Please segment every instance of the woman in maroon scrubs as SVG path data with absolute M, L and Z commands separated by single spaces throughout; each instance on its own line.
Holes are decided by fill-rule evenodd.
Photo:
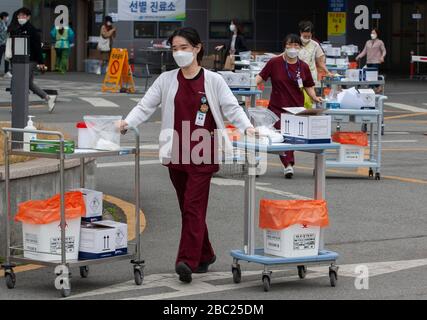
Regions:
M 309 66 L 304 62 L 298 59 L 298 54 L 302 46 L 301 37 L 295 34 L 291 34 L 286 37 L 284 42 L 285 46 L 285 53 L 270 60 L 259 74 L 256 79 L 258 85 L 271 78 L 272 90 L 269 105 L 269 109 L 275 113 L 279 118 L 284 111 L 283 108 L 294 107 L 300 107 L 304 106 L 304 95 L 303 90 L 305 90 L 313 102 L 322 102 L 321 98 L 316 96 L 314 88 L 315 84 L 312 77 Z M 290 151 L 279 156 L 284 166 L 284 174 L 287 179 L 292 179 L 294 172 L 293 167 L 295 163 L 294 152 Z M 276 129 L 280 129 L 280 120 L 275 125 Z
M 167 157 L 161 157 L 164 164 L 168 167 L 169 175 L 177 194 L 182 217 L 181 238 L 175 268 L 180 280 L 188 283 L 192 281 L 192 273 L 203 273 L 208 271 L 209 265 L 215 262 L 216 256 L 209 240 L 208 230 L 206 222 L 210 183 L 213 173 L 219 170 L 218 162 L 215 156 L 217 147 L 214 141 L 216 129 L 224 129 L 222 113 L 241 131 L 253 137 L 255 130 L 241 107 L 222 77 L 201 67 L 200 63 L 203 56 L 203 47 L 197 31 L 192 28 L 183 28 L 174 32 L 169 41 L 172 47 L 174 58 L 180 69 L 163 73 L 153 84 L 138 104 L 122 123 L 122 131 L 129 125 L 135 127 L 149 118 L 160 104 L 162 108 L 162 132 L 173 129 L 173 143 Z M 204 133 L 208 140 L 207 148 L 199 149 L 200 137 L 198 133 Z M 168 159 L 165 164 L 164 158 Z

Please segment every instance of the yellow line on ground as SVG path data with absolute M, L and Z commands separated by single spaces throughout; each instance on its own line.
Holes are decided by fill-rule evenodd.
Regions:
M 385 120 L 397 119 L 406 118 L 414 117 L 423 115 L 427 115 L 427 112 L 423 112 L 421 113 L 417 113 L 405 114 L 394 116 L 392 116 L 384 117 Z
M 135 206 L 132 204 L 115 197 L 108 195 L 104 195 L 104 199 L 109 202 L 114 204 L 122 209 L 127 218 L 128 230 L 128 240 L 130 241 L 135 239 L 135 225 L 136 221 L 135 216 Z M 35 270 L 44 267 L 42 266 L 31 264 L 27 264 L 29 265 L 24 265 L 14 268 L 14 272 L 18 273 Z M 145 229 L 146 225 L 146 221 L 145 216 L 142 210 L 140 212 L 141 216 L 140 217 L 140 232 L 142 233 Z M 0 278 L 4 276 L 4 271 L 0 269 Z

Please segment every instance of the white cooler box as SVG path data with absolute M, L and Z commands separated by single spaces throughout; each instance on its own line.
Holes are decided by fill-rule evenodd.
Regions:
M 49 224 L 34 224 L 22 223 L 23 235 L 24 253 L 24 257 L 27 258 L 42 261 L 61 261 L 61 236 L 60 221 L 56 221 Z M 66 260 L 77 260 L 80 242 L 80 227 L 81 219 L 79 216 L 78 218 L 66 220 Z
M 364 161 L 364 155 L 365 147 L 363 147 L 355 145 L 348 145 L 342 144 L 339 151 L 339 160 L 340 162 L 353 163 L 360 163 Z
M 312 256 L 317 256 L 319 252 L 320 227 L 296 224 L 282 230 L 276 230 L 264 229 L 264 251 L 266 254 L 288 258 Z

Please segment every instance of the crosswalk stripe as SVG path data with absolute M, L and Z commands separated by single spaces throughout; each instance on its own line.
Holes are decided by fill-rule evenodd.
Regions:
M 82 97 L 78 98 L 89 103 L 95 107 L 102 107 L 115 108 L 119 108 L 119 105 L 116 104 L 108 100 L 103 98 L 93 97 Z
M 131 98 L 132 101 L 138 102 L 142 99 L 139 98 Z
M 427 114 L 427 109 L 423 108 L 421 108 L 405 104 L 397 103 L 387 102 L 383 104 L 385 105 L 394 108 L 412 112 L 417 113 L 421 113 L 426 112 Z

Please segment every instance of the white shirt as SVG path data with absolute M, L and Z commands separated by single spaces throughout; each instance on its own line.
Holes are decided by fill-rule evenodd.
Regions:
M 310 42 L 302 47 L 299 53 L 299 59 L 300 59 L 309 65 L 310 70 L 314 81 L 315 81 L 317 87 L 318 83 L 318 75 L 316 61 L 317 58 L 324 56 L 324 53 L 322 49 L 319 44 L 315 41 L 311 39 Z

